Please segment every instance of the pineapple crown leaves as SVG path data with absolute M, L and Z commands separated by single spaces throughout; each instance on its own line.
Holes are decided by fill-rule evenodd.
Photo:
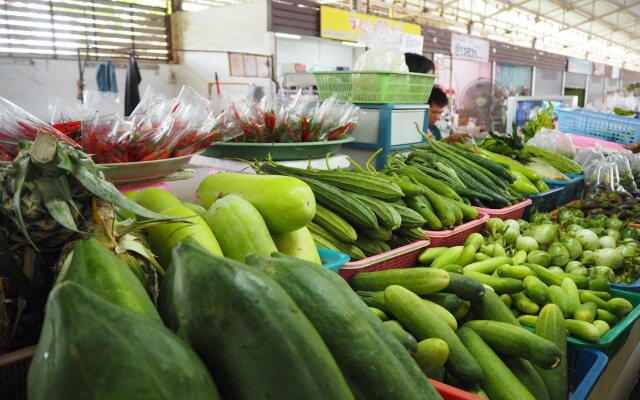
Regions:
M 21 195 L 24 184 L 28 180 L 34 182 L 45 207 L 53 219 L 65 228 L 78 233 L 83 233 L 78 230 L 72 212 L 78 210 L 71 194 L 69 178 L 75 178 L 74 183 L 78 183 L 89 192 L 98 197 L 123 209 L 144 217 L 161 220 L 171 220 L 177 218 L 162 215 L 151 211 L 139 205 L 120 193 L 114 185 L 106 180 L 98 167 L 85 153 L 57 141 L 55 137 L 49 133 L 41 132 L 33 143 L 29 142 L 20 142 L 20 153 L 8 168 L 7 173 L 13 177 L 13 206 L 20 231 L 36 251 L 37 247 L 30 238 L 21 211 Z

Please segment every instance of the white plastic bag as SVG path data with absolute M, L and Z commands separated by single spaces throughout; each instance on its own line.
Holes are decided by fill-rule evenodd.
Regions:
M 401 72 L 408 72 L 408 66 L 406 65 L 404 53 L 400 50 L 401 36 L 401 31 L 397 28 L 386 25 L 379 25 L 373 26 L 370 22 L 366 21 L 360 23 L 360 28 L 364 33 L 360 41 L 366 44 L 369 49 L 357 59 L 354 68 L 355 71 L 378 71 Z
M 599 162 L 604 161 L 605 157 L 600 146 L 594 147 L 587 147 L 580 150 L 575 157 L 574 161 L 579 164 L 584 168 L 588 167 L 595 163 Z
M 570 135 L 553 129 L 542 128 L 526 143 L 528 144 L 554 152 L 558 153 L 573 160 L 576 155 L 576 150 Z

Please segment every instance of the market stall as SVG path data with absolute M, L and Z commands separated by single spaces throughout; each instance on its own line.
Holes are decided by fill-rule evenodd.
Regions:
M 305 2 L 297 5 L 267 2 L 275 16 L 269 23 L 292 31 L 272 38 L 278 46 L 276 67 L 279 78 L 295 70 L 299 52 L 318 66 L 327 47 L 355 65 L 350 71 L 304 70 L 304 86 L 294 79 L 261 94 L 206 97 L 188 85 L 168 97 L 150 85 L 129 116 L 121 116 L 112 103 L 116 96 L 87 91 L 82 106 L 55 101 L 48 123 L 8 99 L 0 100 L 0 400 L 126 399 L 266 399 L 625 400 L 631 397 L 640 372 L 640 128 L 636 85 L 623 93 L 607 94 L 609 71 L 592 75 L 592 62 L 584 73 L 557 71 L 558 62 L 534 47 L 519 55 L 546 58 L 533 66 L 514 64 L 504 57 L 512 45 L 470 35 L 478 27 L 434 30 L 447 38 L 448 84 L 458 95 L 448 111 L 479 122 L 478 126 L 454 127 L 455 136 L 433 134 L 452 121 L 429 119 L 429 101 L 436 75 L 409 72 L 403 48 L 444 50 L 436 39 L 424 46 L 420 25 Z M 291 17 L 308 23 L 299 33 L 321 35 L 323 39 L 296 39 Z M 598 108 L 577 108 L 577 98 L 604 97 Z M 233 57 L 235 69 L 249 70 L 256 57 Z M 366 44 L 367 50 L 351 51 L 356 40 Z M 545 96 L 529 97 L 537 85 Z

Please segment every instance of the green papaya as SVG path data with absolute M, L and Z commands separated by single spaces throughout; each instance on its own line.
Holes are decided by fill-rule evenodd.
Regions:
M 91 238 L 78 241 L 74 246 L 72 258 L 68 268 L 62 270 L 57 282 L 72 281 L 92 291 L 109 302 L 148 319 L 160 322 L 162 321 L 151 299 L 137 276 L 128 268 L 126 264 L 96 239 Z
M 354 399 L 352 394 L 336 362 L 318 333 L 302 311 L 276 282 L 265 274 L 234 260 L 215 256 L 200 247 L 182 242 L 173 252 L 172 265 L 169 269 L 162 284 L 159 300 L 159 309 L 165 323 L 192 347 L 205 363 L 216 381 L 223 398 L 240 400 L 267 399 Z
M 400 342 L 391 334 L 342 278 L 328 270 L 309 262 L 288 257 L 268 257 L 253 254 L 247 257 L 247 263 L 274 278 L 287 292 L 312 322 L 335 357 L 357 399 L 387 399 L 402 400 L 416 399 L 424 400 L 441 398 L 425 378 L 423 373 Z
M 31 362 L 27 382 L 27 397 L 32 400 L 109 399 L 143 400 L 152 399 L 168 399 L 213 400 L 220 399 L 211 376 L 196 354 L 167 328 L 115 305 L 86 288 L 73 282 L 65 282 L 53 288 L 47 304 L 44 324 L 36 352 Z

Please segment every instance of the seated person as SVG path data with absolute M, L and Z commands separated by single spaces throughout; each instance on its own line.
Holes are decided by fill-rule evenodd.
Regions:
M 435 124 L 440 118 L 442 113 L 449 103 L 447 96 L 439 87 L 434 87 L 428 101 L 429 106 L 428 125 L 429 135 L 437 140 L 441 140 L 449 143 L 458 141 L 462 141 L 467 138 L 471 138 L 471 135 L 465 133 L 459 134 L 454 134 L 443 138 L 439 129 Z

